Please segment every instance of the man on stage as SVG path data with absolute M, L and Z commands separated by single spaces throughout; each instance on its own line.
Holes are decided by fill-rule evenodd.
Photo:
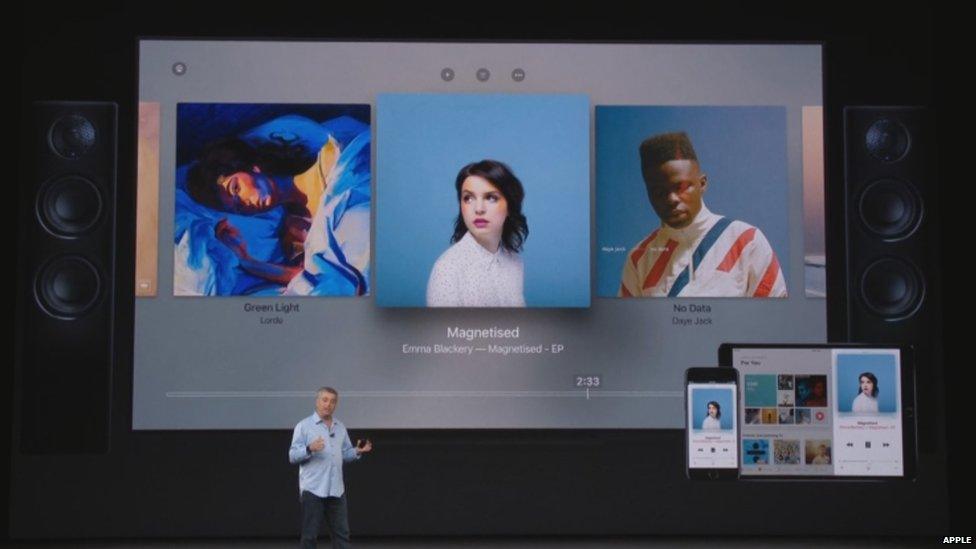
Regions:
M 330 532 L 334 549 L 350 548 L 348 519 L 342 468 L 344 462 L 358 460 L 361 455 L 371 451 L 372 445 L 368 438 L 365 442 L 358 440 L 354 447 L 345 426 L 333 416 L 338 403 L 338 392 L 330 387 L 322 387 L 316 392 L 315 413 L 299 422 L 294 429 L 288 460 L 293 464 L 299 464 L 299 483 L 302 508 L 302 523 L 301 548 L 315 548 L 322 518 L 326 519 Z

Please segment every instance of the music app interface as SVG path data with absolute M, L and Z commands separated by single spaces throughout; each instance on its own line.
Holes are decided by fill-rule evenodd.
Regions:
M 342 391 L 342 420 L 363 429 L 675 429 L 683 426 L 684 369 L 711 362 L 723 341 L 827 341 L 827 296 L 823 166 L 823 47 L 818 44 L 547 44 L 140 40 L 132 423 L 133 430 L 292 429 L 296 417 L 309 414 L 318 386 L 328 384 Z M 670 160 L 696 160 L 694 185 L 681 185 L 682 206 L 663 205 L 649 194 L 645 176 L 659 173 Z M 674 193 L 653 175 L 655 193 Z M 240 67 L 261 67 L 261 78 Z
M 900 410 L 900 357 L 898 349 L 833 349 L 827 348 L 781 349 L 735 349 L 732 362 L 742 376 L 742 474 L 748 475 L 831 476 L 902 476 L 904 472 Z
M 689 383 L 687 390 L 688 444 L 689 468 L 738 468 L 737 446 L 736 395 L 736 385 L 731 383 Z
M 900 403 L 900 356 L 897 350 L 888 351 L 870 350 L 865 351 L 833 350 L 832 362 L 835 400 L 833 408 L 835 415 L 833 434 L 835 445 L 835 474 L 863 476 L 899 476 L 904 474 L 902 443 L 903 438 Z

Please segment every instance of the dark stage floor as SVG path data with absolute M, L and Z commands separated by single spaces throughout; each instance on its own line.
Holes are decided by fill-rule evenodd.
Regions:
M 457 547 L 468 549 L 498 549 L 521 548 L 546 549 L 624 549 L 653 547 L 728 548 L 754 549 L 832 547 L 856 549 L 898 547 L 928 547 L 942 543 L 942 539 L 928 538 L 794 538 L 714 537 L 706 538 L 663 537 L 659 538 L 405 538 L 369 538 L 353 540 L 356 549 L 443 549 Z M 281 549 L 298 547 L 297 539 L 241 540 L 228 539 L 220 540 L 84 540 L 32 542 L 12 541 L 10 547 L 37 547 L 49 549 L 74 548 L 110 548 L 157 549 L 175 547 L 190 549 Z M 332 547 L 327 539 L 321 539 L 318 547 L 325 549 Z

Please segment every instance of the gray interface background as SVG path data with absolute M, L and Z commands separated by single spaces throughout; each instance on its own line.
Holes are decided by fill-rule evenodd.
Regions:
M 666 45 L 236 42 L 146 40 L 140 43 L 139 101 L 161 103 L 158 297 L 135 299 L 133 429 L 288 429 L 313 410 L 314 389 L 322 385 L 336 386 L 341 394 L 338 416 L 358 428 L 681 428 L 684 424 L 684 372 L 687 367 L 716 365 L 718 347 L 722 342 L 819 343 L 826 341 L 826 300 L 804 297 L 801 107 L 822 104 L 822 54 L 820 45 Z M 595 105 L 781 105 L 787 107 L 790 236 L 790 274 L 788 299 L 605 299 L 594 297 L 589 309 L 382 309 L 372 298 L 173 297 L 173 232 L 176 104 L 182 102 L 323 103 L 370 103 L 375 123 L 375 95 L 382 92 L 451 93 L 584 93 L 591 97 L 591 131 Z M 439 345 L 542 345 L 547 353 L 524 355 L 475 351 L 472 355 L 402 354 L 403 345 Z M 467 341 L 447 338 L 450 328 L 519 328 L 520 338 Z M 261 325 L 264 314 L 244 311 L 245 304 L 297 303 L 301 310 L 282 316 L 283 325 Z M 591 279 L 595 291 L 595 196 L 591 172 Z M 681 326 L 673 318 L 711 318 L 711 325 Z M 708 305 L 710 313 L 675 312 L 675 306 Z M 576 378 L 599 376 L 599 386 L 583 387 Z M 455 69 L 455 80 L 446 83 L 439 75 L 445 66 Z M 475 71 L 483 66 L 492 72 L 488 82 L 477 81 Z M 509 76 L 516 67 L 525 70 L 526 78 L 518 83 Z M 186 73 L 178 77 L 171 69 L 176 62 L 186 63 Z

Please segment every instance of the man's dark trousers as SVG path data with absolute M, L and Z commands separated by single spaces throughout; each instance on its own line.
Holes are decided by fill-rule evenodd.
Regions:
M 345 496 L 321 498 L 308 491 L 303 491 L 301 495 L 302 511 L 302 524 L 301 547 L 305 549 L 311 549 L 316 547 L 316 542 L 320 529 L 321 522 L 325 517 L 331 536 L 333 549 L 347 549 L 351 547 L 346 500 Z

